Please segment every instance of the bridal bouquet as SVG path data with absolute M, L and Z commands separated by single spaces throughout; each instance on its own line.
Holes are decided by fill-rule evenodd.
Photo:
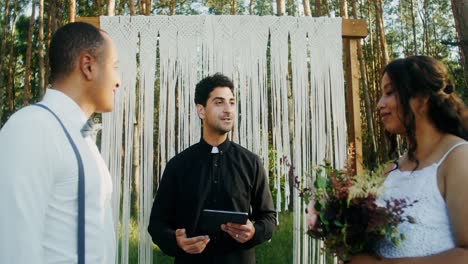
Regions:
M 353 164 L 354 152 L 351 146 L 348 156 L 347 165 L 342 171 L 332 167 L 330 162 L 326 162 L 315 169 L 313 174 L 308 177 L 314 187 L 303 184 L 295 177 L 295 186 L 299 189 L 301 197 L 308 203 L 309 225 L 308 234 L 313 238 L 323 240 L 325 252 L 333 254 L 343 260 L 347 260 L 351 255 L 362 254 L 373 254 L 373 248 L 379 240 L 384 239 L 390 240 L 397 245 L 405 239 L 404 235 L 399 233 L 397 227 L 401 223 L 407 221 L 414 224 L 414 219 L 403 214 L 406 208 L 413 205 L 416 201 L 409 202 L 403 199 L 383 200 L 379 199 L 382 189 L 384 178 L 384 166 L 380 166 L 376 171 L 367 171 L 359 175 L 355 175 L 354 170 L 348 165 Z M 291 164 L 289 169 L 293 170 Z

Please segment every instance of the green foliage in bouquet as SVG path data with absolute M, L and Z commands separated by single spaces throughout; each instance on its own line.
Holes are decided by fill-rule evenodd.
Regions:
M 324 251 L 335 255 L 344 260 L 348 259 L 350 255 L 363 254 L 373 254 L 374 246 L 382 239 L 387 239 L 398 245 L 405 239 L 404 235 L 399 233 L 397 227 L 401 223 L 407 221 L 414 224 L 414 219 L 408 216 L 403 216 L 406 207 L 413 205 L 417 200 L 410 203 L 403 199 L 382 200 L 378 198 L 383 191 L 384 173 L 386 165 L 381 165 L 374 171 L 366 171 L 356 176 L 352 167 L 347 165 L 341 170 L 333 168 L 330 162 L 326 161 L 318 166 L 309 177 L 308 181 L 313 183 L 313 188 L 302 185 L 296 176 L 296 187 L 300 190 L 300 195 L 308 204 L 310 200 L 314 205 L 313 212 L 306 212 L 317 215 L 317 220 L 307 232 L 311 237 L 323 240 L 325 245 Z M 354 153 L 350 147 L 347 163 L 353 165 Z

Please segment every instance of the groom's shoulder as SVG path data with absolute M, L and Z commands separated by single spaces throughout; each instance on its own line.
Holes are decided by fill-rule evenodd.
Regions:
M 20 109 L 10 116 L 8 120 L 5 124 L 4 128 L 9 128 L 14 129 L 19 128 L 28 130 L 32 133 L 37 132 L 36 128 L 37 129 L 41 129 L 46 126 L 49 120 L 47 111 L 41 111 L 36 106 L 30 105 Z
M 28 106 L 19 110 L 9 117 L 8 121 L 0 129 L 0 146 L 5 147 L 7 143 L 9 147 L 14 147 L 22 145 L 28 146 L 28 148 L 34 148 L 31 146 L 41 145 L 41 146 L 50 144 L 56 139 L 51 134 L 58 129 L 60 129 L 60 125 L 49 116 L 50 114 L 45 111 L 41 111 L 38 107 Z

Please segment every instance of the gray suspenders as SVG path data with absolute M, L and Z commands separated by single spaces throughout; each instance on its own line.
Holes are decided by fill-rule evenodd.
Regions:
M 77 242 L 78 264 L 85 264 L 85 183 L 83 163 L 81 156 L 76 145 L 72 139 L 69 133 L 60 119 L 53 111 L 46 106 L 41 104 L 33 104 L 50 112 L 57 120 L 60 124 L 64 131 L 68 140 L 69 141 L 76 156 L 78 164 L 78 223 Z

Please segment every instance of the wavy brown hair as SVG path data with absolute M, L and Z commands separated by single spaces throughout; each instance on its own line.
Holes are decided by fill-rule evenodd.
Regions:
M 408 144 L 408 155 L 409 159 L 416 162 L 416 169 L 419 165 L 419 161 L 415 158 L 414 153 L 417 147 L 417 143 L 415 137 L 415 116 L 410 107 L 410 98 L 428 98 L 428 114 L 431 121 L 439 130 L 462 138 L 468 141 L 468 109 L 458 95 L 456 94 L 454 85 L 450 78 L 446 67 L 439 61 L 433 58 L 426 56 L 411 56 L 403 59 L 397 59 L 388 64 L 384 69 L 382 75 L 386 73 L 392 82 L 392 85 L 397 92 L 400 105 L 402 108 L 403 118 L 402 122 L 405 128 Z M 395 140 L 393 139 L 390 147 L 391 151 L 396 149 Z

